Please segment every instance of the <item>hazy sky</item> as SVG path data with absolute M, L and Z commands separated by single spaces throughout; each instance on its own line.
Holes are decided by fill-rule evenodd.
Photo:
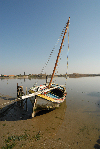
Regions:
M 70 16 L 69 37 L 69 55 L 68 53 L 69 58 L 68 62 L 69 64 L 68 73 L 100 73 L 100 0 L 0 0 L 0 74 L 24 74 L 24 72 L 27 74 L 36 74 L 41 73 L 42 68 L 45 66 L 45 63 L 48 59 L 51 52 L 58 40 L 64 27 L 67 22 Z M 59 68 L 58 73 L 66 73 L 67 69 L 67 60 L 68 40 L 67 33 L 64 45 L 65 45 L 62 52 L 61 61 L 59 61 Z M 51 74 L 53 70 L 57 55 L 60 46 L 61 40 L 60 40 L 48 64 L 43 73 Z

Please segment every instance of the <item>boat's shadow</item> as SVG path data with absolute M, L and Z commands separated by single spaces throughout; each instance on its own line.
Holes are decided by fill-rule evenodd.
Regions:
M 97 142 L 94 146 L 95 149 L 100 149 L 100 135 L 99 138 L 96 142 Z
M 0 109 L 0 121 L 6 121 L 4 120 L 8 121 L 12 121 L 25 120 L 34 118 L 32 116 L 33 110 L 33 106 L 29 99 L 27 101 L 25 100 L 19 102 L 15 102 L 15 103 L 9 106 L 7 106 L 3 108 L 2 107 L 2 112 Z M 52 111 L 52 109 L 48 110 L 40 110 L 36 112 L 35 117 L 38 116 L 42 116 L 40 115 L 46 114 Z
M 37 113 L 36 113 L 35 117 L 38 116 L 40 116 L 48 113 L 54 110 L 54 109 L 50 110 L 42 110 Z

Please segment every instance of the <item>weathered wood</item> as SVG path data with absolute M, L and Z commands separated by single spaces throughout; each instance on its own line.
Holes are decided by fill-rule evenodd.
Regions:
M 36 101 L 37 103 L 36 94 L 35 96 L 35 100 L 34 105 L 32 111 L 33 109 L 32 113 L 32 117 L 35 117 L 36 113 L 35 111 L 36 107 Z
M 19 87 L 17 82 L 17 98 L 19 98 Z
M 27 97 L 26 100 L 26 112 L 28 110 L 27 107 Z
M 27 86 L 26 88 L 26 96 L 27 94 Z
M 19 98 L 19 97 L 24 95 L 23 88 L 23 86 L 18 86 L 18 82 L 17 85 L 17 98 Z

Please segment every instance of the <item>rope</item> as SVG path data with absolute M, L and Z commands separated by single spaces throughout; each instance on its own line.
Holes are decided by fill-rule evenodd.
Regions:
M 68 45 L 67 58 L 67 69 L 66 76 L 66 80 L 67 82 L 68 72 L 68 60 L 69 48 L 69 24 L 68 27 Z M 66 86 L 66 81 L 65 84 Z
M 66 27 L 64 27 L 59 38 L 56 43 L 50 54 L 48 59 L 43 67 L 41 71 L 41 75 L 42 74 L 50 59 L 57 45 L 60 40 L 61 37 L 64 33 L 64 31 Z M 64 45 L 63 44 L 63 46 L 64 46 Z
M 63 28 L 62 32 L 61 32 L 61 34 L 58 40 L 57 41 L 49 56 L 48 60 L 46 62 L 43 68 L 42 68 L 42 70 L 41 70 L 41 75 L 43 72 L 48 63 L 54 51 L 56 46 L 56 47 L 59 41 L 60 41 L 61 36 L 64 34 L 66 27 Z M 68 52 L 69 52 L 69 25 L 68 25 Z M 67 72 L 66 72 L 66 80 L 67 80 L 67 72 L 68 72 L 68 53 L 67 53 Z M 37 84 L 38 81 L 35 82 L 35 86 Z M 61 60 L 62 53 L 60 57 L 60 60 Z M 57 63 L 58 69 L 59 69 L 59 67 Z M 57 73 L 58 73 L 58 70 L 56 69 Z M 62 51 L 64 51 L 62 50 Z M 56 74 L 56 72 L 55 73 Z M 55 81 L 57 81 L 55 80 Z M 64 46 L 64 45 L 63 45 Z M 60 63 L 59 63 L 60 64 Z M 55 78 L 54 78 L 55 79 Z

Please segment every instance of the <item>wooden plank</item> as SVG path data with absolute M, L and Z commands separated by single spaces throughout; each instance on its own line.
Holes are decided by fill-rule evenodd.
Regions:
M 21 99 L 25 99 L 31 97 L 33 97 L 34 96 L 42 93 L 42 91 L 40 91 L 30 94 L 22 96 L 21 95 Z M 47 92 L 55 88 L 57 87 L 55 87 L 53 88 L 47 89 L 43 92 Z

